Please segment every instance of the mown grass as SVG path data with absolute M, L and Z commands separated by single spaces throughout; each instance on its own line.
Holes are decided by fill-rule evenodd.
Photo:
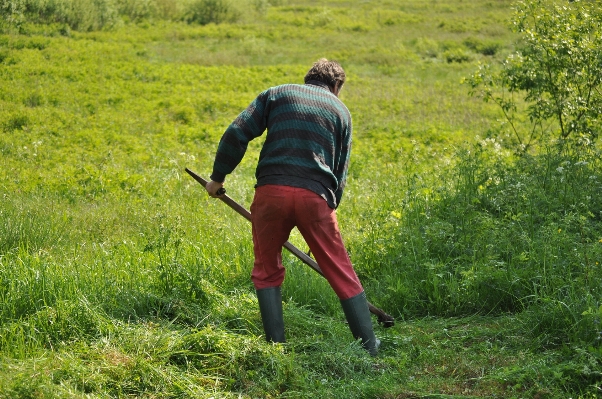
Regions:
M 596 147 L 582 153 L 559 152 L 553 147 L 517 159 L 510 149 L 497 109 L 470 96 L 461 81 L 476 69 L 477 62 L 498 62 L 512 50 L 514 38 L 505 25 L 512 12 L 508 1 L 311 2 L 291 0 L 236 23 L 197 25 L 149 18 L 102 31 L 83 32 L 56 25 L 25 24 L 0 36 L 0 355 L 0 398 L 208 397 L 373 398 L 453 397 L 596 397 L 601 379 L 599 338 L 601 237 L 600 154 Z M 397 318 L 396 327 L 376 330 L 383 343 L 380 356 L 371 360 L 351 338 L 335 295 L 321 278 L 286 253 L 287 276 L 284 287 L 287 345 L 266 344 L 249 275 L 253 261 L 249 223 L 204 194 L 201 187 L 184 173 L 185 166 L 208 176 L 217 142 L 225 127 L 260 91 L 273 84 L 300 82 L 309 64 L 321 56 L 340 59 L 350 76 L 341 96 L 353 114 L 355 133 L 349 184 L 338 215 L 347 247 L 372 302 Z M 227 184 L 230 195 L 248 207 L 253 194 L 254 168 L 261 143 L 258 139 Z M 297 233 L 290 240 L 306 249 Z

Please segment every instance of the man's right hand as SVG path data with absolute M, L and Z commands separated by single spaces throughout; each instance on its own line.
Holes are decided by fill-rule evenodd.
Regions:
M 218 182 L 211 180 L 206 184 L 205 188 L 210 196 L 214 198 L 219 198 L 223 196 L 225 191 L 225 190 L 222 192 L 218 194 L 218 191 L 220 191 L 220 189 L 223 189 L 223 183 Z

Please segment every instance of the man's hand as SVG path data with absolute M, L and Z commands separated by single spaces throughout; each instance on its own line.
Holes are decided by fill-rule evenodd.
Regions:
M 223 183 L 217 182 L 212 180 L 207 183 L 205 187 L 209 195 L 214 198 L 219 198 L 225 194 L 225 189 L 223 189 Z

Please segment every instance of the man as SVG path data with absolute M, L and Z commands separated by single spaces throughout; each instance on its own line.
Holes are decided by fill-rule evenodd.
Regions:
M 251 209 L 255 261 L 251 277 L 256 290 L 266 339 L 273 342 L 285 342 L 280 286 L 286 273 L 281 260 L 282 247 L 295 225 L 306 241 L 324 275 L 340 300 L 352 334 L 356 339 L 361 338 L 363 347 L 372 355 L 376 355 L 380 341 L 375 338 L 365 293 L 349 259 L 340 234 L 335 211 L 341 200 L 346 181 L 351 143 L 352 127 L 351 114 L 338 97 L 346 78 L 343 68 L 336 62 L 320 58 L 305 75 L 305 85 L 287 84 L 269 88 L 260 94 L 234 121 L 226 130 L 219 143 L 210 182 L 205 186 L 210 196 L 219 197 L 218 190 L 222 188 L 227 175 L 233 171 L 243 158 L 249 142 L 267 130 L 267 136 L 261 151 L 256 170 L 256 190 Z

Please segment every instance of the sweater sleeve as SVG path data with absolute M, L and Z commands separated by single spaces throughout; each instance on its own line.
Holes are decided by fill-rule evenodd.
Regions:
M 336 206 L 339 207 L 346 184 L 349 164 L 351 150 L 352 136 L 352 125 L 350 119 L 346 128 L 342 135 L 341 140 L 340 155 L 334 173 L 338 182 L 338 186 L 335 192 Z
M 267 126 L 267 102 L 269 89 L 260 94 L 228 127 L 221 138 L 218 146 L 214 162 L 212 173 L 210 177 L 212 181 L 224 182 L 226 175 L 230 174 L 238 165 L 241 161 L 247 149 L 248 143 L 252 140 L 262 135 Z

